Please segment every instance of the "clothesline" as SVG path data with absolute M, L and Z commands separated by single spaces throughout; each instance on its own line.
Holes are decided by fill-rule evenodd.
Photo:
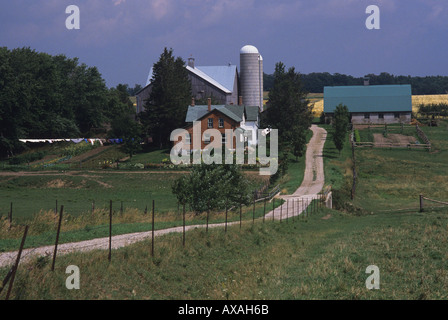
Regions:
M 74 139 L 19 139 L 20 142 L 27 143 L 44 143 L 65 142 L 72 142 L 76 144 L 83 142 L 90 143 L 93 145 L 97 142 L 98 142 L 102 145 L 104 145 L 104 143 L 110 143 L 119 144 L 123 142 L 123 139 L 108 139 L 88 138 L 78 138 Z

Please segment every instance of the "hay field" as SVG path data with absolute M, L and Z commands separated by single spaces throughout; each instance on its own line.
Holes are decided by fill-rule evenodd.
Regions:
M 412 98 L 412 106 L 413 112 L 418 112 L 418 106 L 421 104 L 432 104 L 447 103 L 448 105 L 448 94 L 443 94 L 439 95 L 413 95 Z
M 412 95 L 412 108 L 413 112 L 418 112 L 418 106 L 421 104 L 429 104 L 448 103 L 448 94 L 443 94 L 439 95 Z M 309 94 L 310 104 L 314 106 L 313 111 L 316 117 L 320 116 L 324 109 L 324 104 L 323 95 L 315 94 Z

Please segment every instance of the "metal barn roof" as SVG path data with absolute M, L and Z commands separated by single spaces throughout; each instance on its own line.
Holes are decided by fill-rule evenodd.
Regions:
M 233 92 L 235 79 L 237 74 L 237 67 L 234 65 L 230 65 L 226 66 L 198 66 L 194 69 L 198 69 L 220 84 L 231 92 Z
M 411 85 L 369 85 L 365 86 L 348 86 L 324 87 L 324 113 L 333 113 L 337 105 L 342 104 L 347 106 L 350 112 L 412 112 L 412 100 Z

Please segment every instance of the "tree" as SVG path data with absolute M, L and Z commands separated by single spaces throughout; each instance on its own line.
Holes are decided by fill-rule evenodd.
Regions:
M 185 63 L 180 57 L 176 58 L 173 55 L 173 50 L 165 48 L 158 62 L 154 64 L 153 71 L 152 86 L 149 98 L 146 103 L 145 110 L 141 115 L 140 118 L 148 134 L 152 137 L 154 142 L 162 147 L 170 144 L 170 135 L 173 130 L 183 127 L 188 106 L 191 101 L 191 85 L 185 65 Z
M 285 65 L 280 61 L 276 66 L 274 74 L 274 81 L 272 89 L 269 93 L 269 107 L 265 110 L 266 115 L 264 120 L 266 125 L 274 129 L 278 129 L 279 145 L 280 167 L 284 174 L 287 169 L 288 156 L 291 152 L 297 157 L 302 156 L 306 145 L 306 134 L 312 122 L 312 109 L 309 105 L 309 101 L 306 98 L 307 94 L 303 88 L 300 74 L 296 72 L 294 67 L 289 68 L 286 72 Z
M 212 164 L 210 165 L 202 164 L 194 166 L 189 175 L 185 175 L 177 179 L 172 186 L 172 190 L 181 204 L 189 204 L 192 209 L 197 213 L 223 209 L 238 205 L 246 205 L 250 203 L 251 195 L 248 182 L 241 170 L 237 165 L 220 165 Z
M 108 134 L 110 138 L 119 138 L 123 139 L 124 143 L 121 149 L 131 157 L 138 152 L 141 148 L 141 143 L 142 129 L 140 124 L 129 114 L 124 113 L 121 115 L 116 117 L 111 123 L 111 129 Z
M 334 128 L 333 137 L 333 141 L 336 147 L 340 153 L 344 145 L 345 140 L 346 140 L 348 125 L 350 121 L 350 115 L 347 106 L 340 104 L 336 107 L 334 114 L 334 122 L 333 124 Z
M 104 107 L 107 103 L 108 91 L 100 74 L 96 67 L 89 67 L 85 64 L 79 65 L 77 58 L 69 59 L 63 55 L 52 56 L 45 53 L 40 53 L 28 48 L 21 48 L 10 50 L 4 47 L 0 49 L 0 157 L 11 156 L 25 148 L 17 139 L 24 138 L 74 138 L 86 133 L 93 127 L 99 128 L 105 124 Z

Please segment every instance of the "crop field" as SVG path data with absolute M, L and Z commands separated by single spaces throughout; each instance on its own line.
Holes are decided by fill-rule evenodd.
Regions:
M 421 104 L 431 104 L 448 103 L 448 93 L 443 95 L 412 95 L 412 111 L 416 113 L 419 111 L 417 107 Z M 315 93 L 310 93 L 308 96 L 311 105 L 313 105 L 313 111 L 316 117 L 320 116 L 324 109 L 324 103 L 323 94 Z
M 418 112 L 418 106 L 422 104 L 438 104 L 443 103 L 448 104 L 448 94 L 444 94 L 440 95 L 414 95 L 412 96 L 412 100 L 413 112 Z

